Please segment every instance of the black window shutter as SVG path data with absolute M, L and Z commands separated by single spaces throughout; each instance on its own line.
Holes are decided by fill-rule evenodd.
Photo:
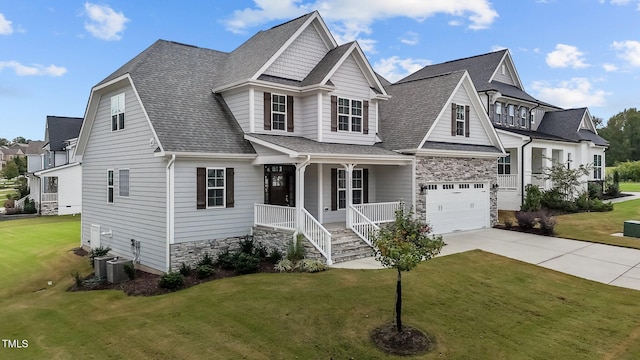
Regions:
M 470 108 L 467 104 L 465 107 L 465 137 L 469 137 L 470 135 Z
M 369 170 L 365 168 L 364 170 L 363 168 L 363 185 L 362 183 L 363 189 L 363 203 L 368 203 L 369 201 Z
M 452 136 L 456 136 L 457 131 L 456 130 L 456 104 L 454 103 L 452 103 L 451 118 L 451 134 Z
M 265 91 L 264 96 L 264 130 L 271 130 L 271 93 Z
M 337 111 L 338 113 L 337 104 L 337 96 L 333 95 L 331 97 L 331 131 L 333 132 L 337 132 Z
M 294 97 L 292 96 L 287 96 L 287 132 L 293 132 L 294 130 Z
M 206 182 L 207 181 L 206 174 L 206 168 L 202 168 L 198 167 L 197 170 L 197 209 L 206 209 L 207 205 Z
M 369 132 L 369 102 L 365 100 L 364 102 L 363 100 L 363 134 L 368 134 Z
M 226 207 L 229 208 L 233 208 L 235 203 L 234 198 L 234 168 L 226 168 L 226 177 L 225 181 L 226 195 Z
M 338 182 L 337 175 L 338 173 L 336 168 L 332 168 L 331 171 L 331 210 L 335 212 L 338 208 L 337 199 L 337 180 Z

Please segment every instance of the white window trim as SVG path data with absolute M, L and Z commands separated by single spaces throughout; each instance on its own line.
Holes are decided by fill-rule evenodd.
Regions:
M 110 123 L 112 132 L 121 131 L 126 128 L 125 124 L 126 118 L 126 108 L 125 110 L 126 99 L 125 92 L 118 94 L 111 97 L 111 118 L 110 116 L 111 121 Z M 116 128 L 114 131 L 113 124 L 113 116 L 116 116 Z M 122 123 L 122 128 L 120 125 L 120 114 L 123 118 Z M 114 100 L 116 104 L 114 109 Z M 122 102 L 119 100 L 122 99 Z
M 271 131 L 287 132 L 287 111 L 288 107 L 287 96 L 284 94 L 272 93 L 271 96 Z M 284 112 L 276 111 L 275 111 L 273 107 L 274 103 L 273 100 L 274 96 L 284 97 L 284 103 L 285 107 Z M 277 115 L 275 114 L 282 115 L 283 115 L 284 123 L 283 129 L 276 129 L 274 125 L 274 115 Z
M 343 97 L 338 97 L 337 110 L 337 132 L 363 133 L 363 129 L 364 125 L 363 123 L 364 115 L 364 101 L 360 100 Z M 348 113 L 340 113 L 340 101 L 345 99 L 348 103 L 347 110 L 348 108 Z M 340 129 L 340 119 L 341 115 L 347 117 L 347 130 Z M 353 119 L 357 117 L 360 121 L 360 131 L 353 131 Z M 360 103 L 360 110 L 361 114 L 359 116 L 353 114 L 354 106 L 356 102 Z
M 347 198 L 347 173 L 345 169 L 337 169 L 337 175 L 336 184 L 337 188 L 336 194 L 337 198 L 336 199 L 337 209 L 340 210 L 348 208 Z M 362 168 L 354 168 L 352 174 L 352 187 L 351 185 L 352 193 L 352 201 L 353 199 L 353 191 L 361 191 L 361 203 L 356 204 L 358 205 L 364 202 L 364 172 Z M 353 185 L 353 180 L 354 178 L 353 173 L 360 172 L 361 186 L 362 187 L 356 188 Z M 340 193 L 344 191 L 345 201 L 345 207 L 340 207 Z M 344 174 L 344 179 L 345 187 L 340 187 L 341 174 Z
M 509 154 L 503 157 L 499 157 L 498 160 L 497 167 L 498 175 L 506 175 L 511 175 L 511 157 L 510 159 L 511 154 L 509 152 Z M 508 173 L 504 170 L 506 170 L 506 165 L 510 166 L 509 167 L 509 171 Z M 502 166 L 503 171 L 502 174 L 501 174 L 499 170 Z M 507 163 L 507 158 L 509 159 Z
M 129 168 L 124 168 L 122 169 L 118 169 L 118 197 L 129 197 L 130 195 L 130 188 L 131 190 L 130 183 L 130 177 L 131 173 Z M 122 187 L 121 174 L 123 171 L 127 171 L 127 195 L 122 195 Z
M 465 105 L 462 105 L 456 104 L 456 136 L 465 136 L 466 128 L 466 120 L 465 118 L 466 114 L 465 109 Z M 460 135 L 458 132 L 458 124 L 461 123 L 462 125 L 462 132 Z
M 519 119 L 520 117 L 519 125 L 524 128 L 526 128 L 527 118 L 527 114 L 528 112 L 526 108 L 525 107 L 521 107 L 520 110 L 520 114 Z
M 516 125 L 515 124 L 515 105 L 510 104 L 508 105 L 507 106 L 507 123 L 512 126 Z
M 107 169 L 107 195 L 106 200 L 107 204 L 113 204 L 115 199 L 115 173 L 114 169 Z M 112 191 L 111 201 L 109 201 L 109 189 L 113 190 Z M 109 182 L 109 174 L 111 174 L 111 179 L 112 181 L 110 186 Z
M 206 209 L 226 208 L 226 168 L 222 167 L 207 167 L 206 170 L 206 178 L 205 176 L 206 182 Z M 223 183 L 222 187 L 217 186 L 211 187 L 209 185 L 209 170 L 221 170 L 223 171 L 222 175 Z M 222 189 L 222 205 L 211 205 L 210 207 L 209 200 L 209 191 L 215 189 Z
M 603 178 L 602 174 L 603 170 L 602 161 L 602 155 L 600 154 L 594 154 L 593 176 L 593 179 L 596 180 L 602 180 Z M 600 165 L 598 166 L 596 166 L 596 157 L 598 157 Z M 599 170 L 599 177 L 596 177 L 596 170 Z

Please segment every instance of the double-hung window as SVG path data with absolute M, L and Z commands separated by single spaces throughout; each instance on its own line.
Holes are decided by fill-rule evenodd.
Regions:
M 602 178 L 602 155 L 596 154 L 594 155 L 593 172 L 593 178 L 596 180 L 601 180 Z
M 225 168 L 207 168 L 207 207 L 221 207 L 225 206 Z
M 354 169 L 352 172 L 352 204 L 362 204 L 364 195 L 363 194 L 364 189 L 363 170 L 361 169 Z M 337 199 L 338 209 L 345 209 L 347 206 L 347 183 L 346 170 L 342 169 L 338 169 L 337 174 Z
M 111 97 L 111 130 L 114 131 L 123 130 L 125 127 L 125 95 L 126 94 L 122 93 Z
M 113 203 L 114 201 L 114 170 L 108 170 L 107 173 L 107 202 L 109 203 Z
M 118 172 L 119 176 L 118 177 L 119 183 L 119 187 L 118 185 L 119 190 L 118 195 L 121 197 L 128 197 L 129 195 L 129 169 L 122 169 L 118 170 Z
M 514 125 L 515 111 L 515 106 L 513 105 L 508 105 L 508 124 L 512 126 Z
M 460 136 L 464 136 L 465 134 L 465 125 L 466 121 L 465 116 L 465 106 L 463 105 L 456 105 L 456 135 Z
M 359 100 L 352 100 L 344 98 L 338 98 L 338 130 L 341 131 L 362 132 L 363 101 Z
M 286 130 L 286 95 L 272 94 L 272 130 Z
M 527 110 L 525 107 L 521 107 L 520 110 L 520 126 L 524 128 L 526 128 L 527 124 L 526 125 L 527 119 Z
M 498 102 L 497 101 L 494 105 L 494 122 L 500 124 L 502 119 L 501 120 L 502 112 L 502 103 Z
M 502 175 L 511 174 L 510 170 L 511 164 L 510 158 L 510 154 L 506 156 L 498 158 L 498 174 Z

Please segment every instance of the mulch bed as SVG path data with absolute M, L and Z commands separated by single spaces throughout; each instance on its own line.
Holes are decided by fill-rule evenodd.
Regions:
M 515 225 L 508 227 L 503 224 L 497 224 L 493 226 L 495 227 L 494 228 L 498 229 L 514 231 L 533 234 L 537 235 L 546 236 L 552 236 L 555 234 L 550 234 L 546 233 L 543 229 L 539 228 L 524 229 L 519 227 L 520 226 Z
M 402 333 L 398 332 L 395 324 L 387 324 L 373 330 L 370 335 L 372 340 L 378 348 L 390 354 L 406 356 L 411 355 L 417 355 L 425 353 L 435 349 L 436 343 L 432 337 L 415 328 L 404 325 Z
M 121 290 L 126 294 L 130 296 L 152 296 L 164 294 L 172 292 L 171 290 L 160 288 L 158 284 L 161 276 L 138 270 L 137 269 L 135 279 L 116 284 L 107 282 L 103 279 L 96 278 L 94 273 L 84 278 L 81 286 L 74 284 L 67 290 L 71 292 L 99 290 Z M 242 275 L 234 271 L 219 268 L 215 268 L 214 275 L 203 279 L 198 279 L 195 271 L 192 271 L 190 275 L 184 277 L 184 285 L 180 290 L 211 281 L 219 279 Z M 257 272 L 260 273 L 273 273 L 277 272 L 274 268 L 273 264 L 265 261 L 260 263 Z M 89 254 L 81 248 L 73 249 L 74 254 L 84 257 Z

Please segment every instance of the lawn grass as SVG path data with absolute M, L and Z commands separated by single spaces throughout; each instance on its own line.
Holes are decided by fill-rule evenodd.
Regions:
M 256 274 L 214 281 L 174 293 L 153 297 L 127 297 L 120 291 L 65 292 L 72 283 L 69 273 L 78 269 L 90 273 L 86 259 L 75 256 L 69 250 L 78 245 L 79 223 L 75 217 L 0 221 L 0 264 L 11 263 L 0 268 L 0 339 L 28 339 L 29 347 L 25 349 L 0 348 L 0 359 L 61 358 L 266 359 L 369 359 L 400 358 L 385 355 L 373 346 L 367 334 L 375 327 L 392 321 L 396 273 L 392 270 L 357 270 L 335 269 L 315 274 Z M 600 284 L 479 251 L 435 258 L 403 276 L 405 323 L 433 334 L 438 342 L 436 352 L 414 358 L 423 359 L 634 359 L 640 357 L 640 315 L 637 291 Z M 55 282 L 51 288 L 45 284 L 49 279 Z
M 2 204 L 8 197 L 8 195 L 17 193 L 17 189 L 10 188 L 6 188 L 4 189 L 0 189 L 0 203 L 1 201 L 0 206 L 2 206 Z
M 640 192 L 640 183 L 634 182 L 621 182 L 619 183 L 620 189 L 620 191 L 625 192 Z

